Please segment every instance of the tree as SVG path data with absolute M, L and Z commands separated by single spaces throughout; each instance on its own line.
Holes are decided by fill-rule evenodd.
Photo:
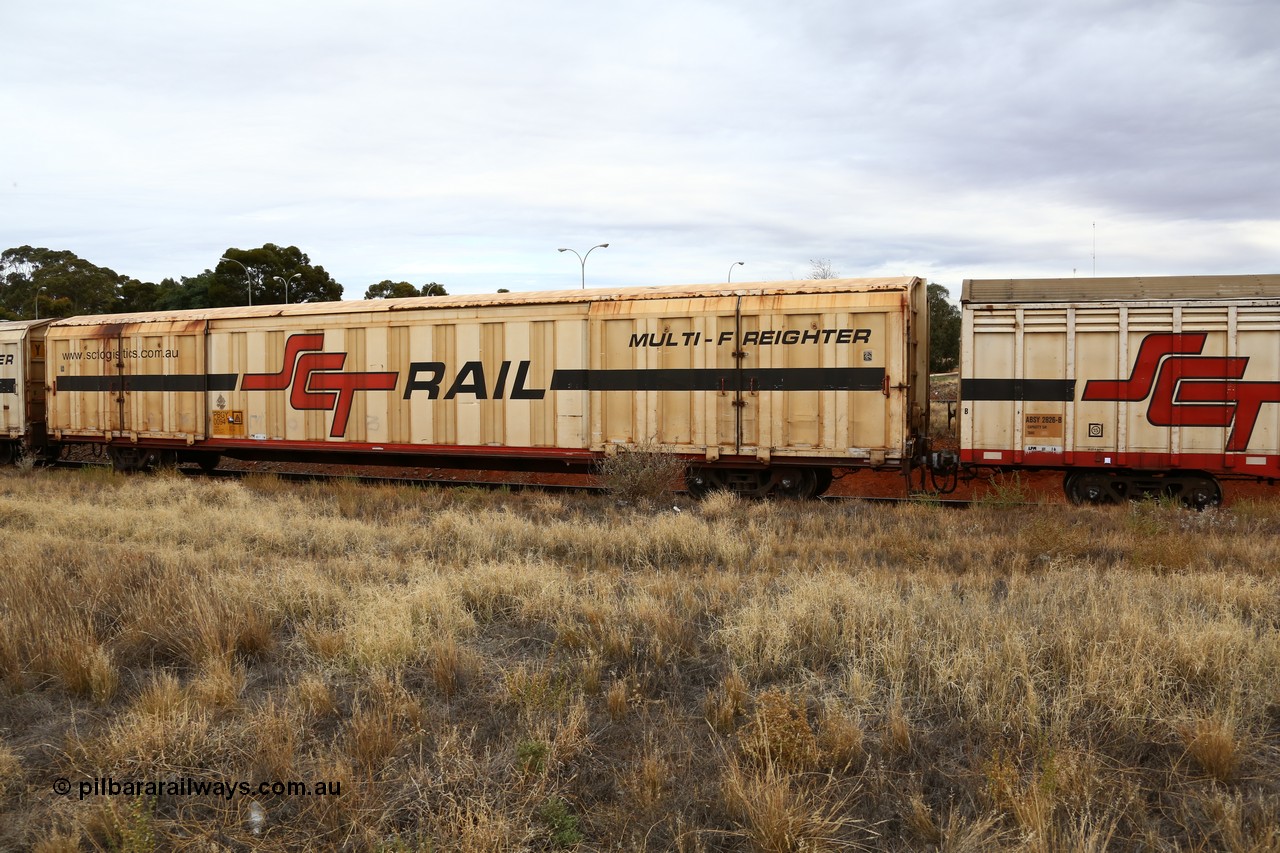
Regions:
M 118 285 L 116 310 L 125 313 L 149 312 L 161 309 L 161 302 L 165 294 L 165 285 L 173 280 L 167 279 L 160 285 L 129 278 L 122 276 Z
M 840 277 L 833 270 L 829 259 L 811 259 L 811 272 L 808 278 L 812 280 L 821 280 L 834 279 Z
M 311 264 L 308 256 L 295 246 L 283 247 L 268 243 L 257 249 L 243 250 L 229 247 L 212 272 L 213 280 L 183 279 L 184 286 L 206 289 L 208 302 L 198 307 L 295 303 L 334 301 L 342 297 L 342 287 L 320 266 Z
M 5 250 L 0 256 L 0 312 L 10 318 L 59 317 L 81 314 L 112 313 L 117 307 L 120 276 L 108 268 L 99 267 L 67 251 L 24 246 Z
M 930 332 L 930 345 L 929 368 L 931 373 L 949 372 L 955 370 L 958 364 L 961 326 L 961 310 L 950 302 L 948 289 L 942 285 L 930 282 L 927 292 Z
M 198 275 L 179 279 L 167 278 L 160 283 L 160 290 L 155 303 L 155 310 L 187 310 L 244 303 L 232 301 L 237 294 L 229 290 L 213 271 L 206 270 Z M 243 284 L 239 290 L 243 294 Z
M 447 295 L 445 288 L 440 284 L 433 282 L 425 284 L 419 288 L 407 282 L 393 282 L 388 279 L 368 287 L 363 298 L 368 299 L 397 298 L 407 298 L 425 296 L 442 296 Z
M 393 282 L 389 280 L 384 280 L 375 285 L 368 286 L 363 299 L 406 298 L 420 296 L 421 294 L 415 286 L 407 282 Z

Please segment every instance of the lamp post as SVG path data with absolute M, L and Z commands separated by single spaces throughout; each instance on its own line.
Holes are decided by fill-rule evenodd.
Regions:
M 735 266 L 739 266 L 744 265 L 744 261 L 737 261 L 730 265 L 728 273 L 727 282 L 731 283 L 733 269 Z
M 288 289 L 290 282 L 297 278 L 301 277 L 301 273 L 295 273 L 286 279 L 280 276 L 273 276 L 273 280 L 282 284 L 284 289 L 285 305 L 289 304 Z
M 35 298 L 35 320 L 39 321 L 39 304 L 40 294 L 46 290 L 46 286 L 40 286 L 37 291 Z
M 248 290 L 248 303 L 251 308 L 252 304 L 252 280 L 248 268 L 241 262 L 237 260 L 222 256 L 219 261 L 227 261 L 240 265 L 245 274 Z
M 598 248 L 606 248 L 610 245 L 607 243 L 599 244 L 588 249 L 585 255 L 581 255 L 575 250 L 568 248 L 559 248 L 558 251 L 562 253 L 568 251 L 572 252 L 579 258 L 582 272 L 582 289 L 585 289 L 585 263 L 591 252 Z

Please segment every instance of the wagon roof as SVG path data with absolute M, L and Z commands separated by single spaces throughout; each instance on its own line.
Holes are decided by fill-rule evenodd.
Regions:
M 45 318 L 37 320 L 24 320 L 0 321 L 0 331 L 7 331 L 24 330 L 39 325 L 46 325 L 52 322 L 56 318 Z
M 116 324 L 139 320 L 154 321 L 175 321 L 370 313 L 404 310 L 533 305 L 633 300 L 695 298 L 734 295 L 813 294 L 905 290 L 925 280 L 908 276 L 877 278 L 813 280 L 702 285 L 691 285 L 552 291 L 493 294 L 465 294 L 444 296 L 234 307 L 126 314 L 79 316 L 58 321 L 58 326 Z
M 962 303 L 1077 302 L 1159 301 L 1280 298 L 1280 275 L 1221 275 L 1217 276 L 1181 276 L 964 280 L 962 288 Z

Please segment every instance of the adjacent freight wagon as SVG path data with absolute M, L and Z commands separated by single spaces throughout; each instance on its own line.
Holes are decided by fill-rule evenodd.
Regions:
M 50 320 L 0 322 L 0 464 L 7 464 L 28 453 L 43 453 L 46 442 L 44 405 L 45 397 L 45 383 L 44 332 Z
M 1112 502 L 1143 494 L 1165 494 L 1202 507 L 1221 502 L 1220 478 L 1280 478 L 1280 276 L 1242 276 L 964 281 L 962 296 L 961 465 L 970 467 L 1062 469 L 1067 497 L 1077 503 Z
M 703 287 L 667 287 L 404 299 L 67 318 L 48 326 L 47 430 L 53 444 L 101 444 L 122 470 L 181 460 L 215 466 L 220 457 L 586 472 L 600 458 L 642 446 L 679 454 L 693 463 L 689 481 L 694 492 L 722 486 L 753 494 L 815 495 L 827 487 L 834 467 L 908 467 L 928 416 L 926 287 L 922 279 L 912 277 Z

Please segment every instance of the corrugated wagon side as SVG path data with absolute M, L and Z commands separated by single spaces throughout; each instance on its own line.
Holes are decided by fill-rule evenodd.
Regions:
M 45 442 L 45 331 L 49 321 L 0 321 L 0 464 L 10 462 L 27 452 L 43 452 Z
M 51 421 L 58 440 L 106 443 L 117 463 L 126 466 L 174 458 L 210 459 L 220 454 L 249 458 L 586 471 L 602 457 L 639 448 L 675 453 L 696 464 L 694 487 L 724 486 L 751 492 L 817 493 L 829 480 L 832 467 L 905 466 L 927 412 L 924 282 L 903 278 L 444 297 L 244 308 L 60 321 L 50 331 Z
M 964 283 L 961 403 L 961 461 L 972 466 L 1062 468 L 1067 496 L 1077 502 L 1108 502 L 1139 494 L 1167 494 L 1203 506 L 1221 500 L 1220 478 L 1280 478 L 1280 276 L 1205 276 L 1113 279 L 973 280 Z
M 59 444 L 105 444 L 118 468 L 135 469 L 159 462 L 170 463 L 179 459 L 202 460 L 197 451 L 207 439 L 207 392 L 230 379 L 211 375 L 206 371 L 206 320 L 194 311 L 170 315 L 102 316 L 64 319 L 51 324 L 47 334 L 48 382 L 47 401 L 49 438 Z

